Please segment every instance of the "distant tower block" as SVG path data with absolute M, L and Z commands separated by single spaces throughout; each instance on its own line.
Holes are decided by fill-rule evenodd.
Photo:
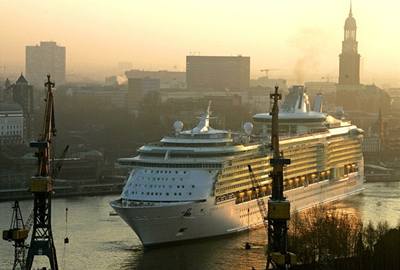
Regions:
M 342 43 L 342 51 L 339 57 L 339 85 L 360 85 L 360 55 L 358 52 L 358 43 L 356 37 L 356 33 L 357 29 L 356 22 L 352 14 L 352 8 L 350 5 L 350 10 L 349 15 L 346 19 L 344 29 L 344 39 Z

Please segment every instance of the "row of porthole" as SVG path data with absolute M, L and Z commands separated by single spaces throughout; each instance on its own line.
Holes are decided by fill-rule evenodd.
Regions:
M 149 189 L 150 188 L 154 188 L 152 187 L 157 188 L 157 187 L 160 188 L 166 188 L 166 186 L 164 185 L 158 185 L 158 186 L 156 185 L 152 186 L 154 185 L 149 185 Z M 185 186 L 184 185 L 180 186 L 178 185 L 175 187 L 180 188 L 185 188 Z M 143 185 L 141 184 L 135 184 L 135 187 L 140 187 Z M 145 189 L 147 186 L 148 188 L 148 185 L 146 184 L 144 184 Z M 169 188 L 173 188 L 173 186 L 171 185 L 169 185 Z M 195 185 L 190 186 L 193 188 L 195 188 Z M 130 186 L 132 185 L 131 183 Z
M 163 194 L 162 192 L 146 192 L 147 193 L 143 192 L 141 192 L 141 195 L 150 195 L 162 196 Z M 174 196 L 182 196 L 182 193 L 178 192 L 180 193 L 174 193 Z M 138 194 L 138 193 L 136 190 L 135 192 L 131 192 L 131 194 Z M 168 196 L 171 194 L 167 192 L 168 193 L 165 193 L 166 196 Z M 189 191 L 188 195 L 192 195 L 191 191 L 190 193 Z
M 166 169 L 165 171 L 161 170 L 147 170 L 146 168 L 144 172 L 147 173 L 149 171 L 151 173 L 161 173 L 161 174 L 163 173 L 167 174 L 167 173 L 169 174 L 174 173 L 170 170 L 167 171 Z M 178 174 L 179 172 L 180 171 L 175 171 L 175 174 Z M 185 174 L 188 172 L 184 171 L 182 172 Z
M 167 181 L 171 179 L 167 178 L 159 178 L 151 177 L 153 178 L 147 177 L 147 180 L 151 181 L 150 180 L 154 181 L 158 180 L 156 181 Z M 173 181 L 177 180 L 175 178 L 171 178 L 172 182 Z M 146 179 L 142 176 L 141 179 L 144 180 Z M 183 181 L 183 178 L 180 178 L 180 181 Z

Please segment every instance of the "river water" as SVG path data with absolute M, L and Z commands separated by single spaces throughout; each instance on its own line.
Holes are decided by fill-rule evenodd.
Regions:
M 264 248 L 265 230 L 261 229 L 222 238 L 202 240 L 169 246 L 144 250 L 134 232 L 117 216 L 111 216 L 109 202 L 119 196 L 98 196 L 96 197 L 79 197 L 53 200 L 53 225 L 59 268 L 64 270 L 87 269 L 209 269 L 254 269 L 262 269 L 265 265 Z M 366 183 L 363 193 L 348 198 L 335 204 L 339 210 L 348 211 L 357 215 L 365 222 L 386 220 L 392 227 L 400 222 L 400 182 L 391 183 Z M 11 269 L 13 254 L 11 243 L 0 241 L 0 269 Z M 11 202 L 1 202 L 0 207 L 0 230 L 8 229 L 11 215 Z M 20 205 L 22 209 L 24 218 L 26 218 L 32 206 L 32 201 L 22 201 Z M 38 258 L 33 264 L 37 266 L 47 266 L 47 258 Z M 244 250 L 244 244 L 247 240 L 253 244 L 252 250 Z M 67 245 L 63 245 L 63 239 L 67 235 L 71 242 Z M 68 223 L 65 219 L 65 210 L 68 206 Z

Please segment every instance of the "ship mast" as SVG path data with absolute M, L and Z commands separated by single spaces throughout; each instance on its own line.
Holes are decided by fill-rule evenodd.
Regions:
M 296 258 L 294 254 L 288 252 L 287 243 L 288 222 L 290 218 L 290 202 L 283 196 L 283 170 L 284 166 L 290 164 L 290 159 L 285 159 L 279 148 L 279 124 L 278 120 L 279 110 L 278 102 L 282 97 L 278 90 L 278 86 L 276 86 L 274 93 L 270 94 L 270 97 L 273 103 L 271 113 L 272 118 L 271 123 L 271 145 L 273 153 L 272 159 L 270 159 L 270 163 L 273 169 L 271 173 L 272 183 L 272 195 L 268 202 L 268 237 L 267 260 L 267 269 L 287 269 L 295 263 Z

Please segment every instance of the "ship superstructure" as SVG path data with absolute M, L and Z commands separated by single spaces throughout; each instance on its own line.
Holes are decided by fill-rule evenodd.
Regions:
M 256 114 L 253 118 L 256 124 L 255 136 L 251 122 L 244 125 L 245 134 L 239 135 L 223 130 L 212 129 L 210 125 L 210 106 L 201 117 L 197 126 L 189 130 L 183 130 L 183 123 L 178 121 L 174 124 L 175 134 L 163 138 L 157 143 L 141 146 L 136 157 L 119 159 L 119 164 L 133 168 L 119 200 L 114 201 L 110 204 L 140 238 L 144 245 L 150 245 L 226 234 L 246 230 L 264 224 L 256 200 L 262 198 L 266 204 L 271 193 L 270 162 L 272 155 L 269 136 L 271 125 L 271 116 L 267 113 Z M 322 112 L 320 98 L 316 99 L 314 110 L 311 110 L 307 95 L 301 86 L 291 88 L 279 113 L 280 139 L 280 148 L 292 162 L 284 171 L 284 185 L 285 195 L 291 202 L 294 211 L 310 207 L 317 204 L 338 199 L 358 192 L 362 189 L 363 177 L 363 158 L 361 150 L 362 131 L 349 122 L 337 119 Z M 255 189 L 248 171 L 249 164 L 258 185 Z

